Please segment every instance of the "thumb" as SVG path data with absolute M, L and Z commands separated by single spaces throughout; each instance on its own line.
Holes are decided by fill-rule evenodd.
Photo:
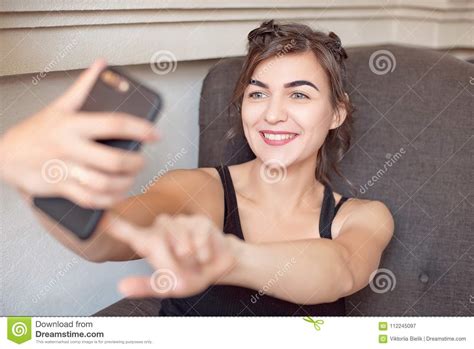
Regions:
M 106 61 L 103 59 L 97 59 L 90 67 L 83 71 L 77 79 L 69 89 L 61 96 L 55 101 L 54 105 L 59 108 L 65 110 L 69 111 L 73 111 L 79 109 L 86 99 L 88 94 L 92 88 L 98 77 L 101 72 L 107 65 Z
M 118 286 L 119 291 L 127 298 L 138 298 L 159 297 L 163 297 L 163 295 L 158 293 L 152 286 L 150 277 L 134 276 L 136 277 L 128 277 L 121 280 Z

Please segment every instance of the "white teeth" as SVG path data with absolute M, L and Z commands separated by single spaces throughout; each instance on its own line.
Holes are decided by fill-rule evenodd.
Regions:
M 263 133 L 263 134 L 266 139 L 279 141 L 284 140 L 286 140 L 294 138 L 297 135 L 293 134 L 271 134 Z

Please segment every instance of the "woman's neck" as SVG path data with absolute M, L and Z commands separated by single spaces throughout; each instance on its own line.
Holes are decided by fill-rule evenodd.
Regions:
M 245 189 L 243 195 L 248 199 L 254 202 L 260 207 L 264 207 L 276 212 L 280 211 L 297 210 L 301 207 L 314 207 L 314 203 L 320 203 L 317 193 L 323 193 L 323 185 L 315 179 L 315 175 L 316 159 L 308 159 L 305 161 L 295 163 L 288 167 L 284 168 L 277 162 L 269 162 L 266 166 L 261 160 L 257 158 L 246 163 L 242 173 L 246 179 L 243 183 Z

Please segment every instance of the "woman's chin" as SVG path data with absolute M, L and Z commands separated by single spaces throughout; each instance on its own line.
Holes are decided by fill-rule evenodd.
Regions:
M 300 161 L 302 153 L 296 152 L 295 153 L 295 149 L 285 149 L 282 147 L 271 147 L 271 149 L 266 145 L 261 145 L 253 146 L 249 146 L 259 162 L 268 166 L 277 167 L 283 167 L 287 168 L 291 165 L 299 161 Z
M 262 166 L 275 167 L 282 167 L 287 168 L 296 160 L 294 157 L 290 157 L 284 154 L 269 154 L 268 152 L 264 154 L 255 154 L 258 159 L 261 164 L 262 162 Z

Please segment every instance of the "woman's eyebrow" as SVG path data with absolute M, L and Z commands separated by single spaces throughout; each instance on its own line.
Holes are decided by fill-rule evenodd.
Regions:
M 258 86 L 264 88 L 268 89 L 268 85 L 260 81 L 255 79 L 251 79 L 249 83 L 249 84 Z
M 285 89 L 286 88 L 295 87 L 305 85 L 311 86 L 312 87 L 318 91 L 320 91 L 318 87 L 311 82 L 306 80 L 297 80 L 284 84 Z
M 298 86 L 307 85 L 312 87 L 318 91 L 320 91 L 318 87 L 311 82 L 306 80 L 297 80 L 284 84 L 285 89 L 286 88 L 296 87 Z M 251 79 L 249 83 L 249 84 L 257 86 L 268 89 L 268 85 L 260 81 L 255 79 Z

